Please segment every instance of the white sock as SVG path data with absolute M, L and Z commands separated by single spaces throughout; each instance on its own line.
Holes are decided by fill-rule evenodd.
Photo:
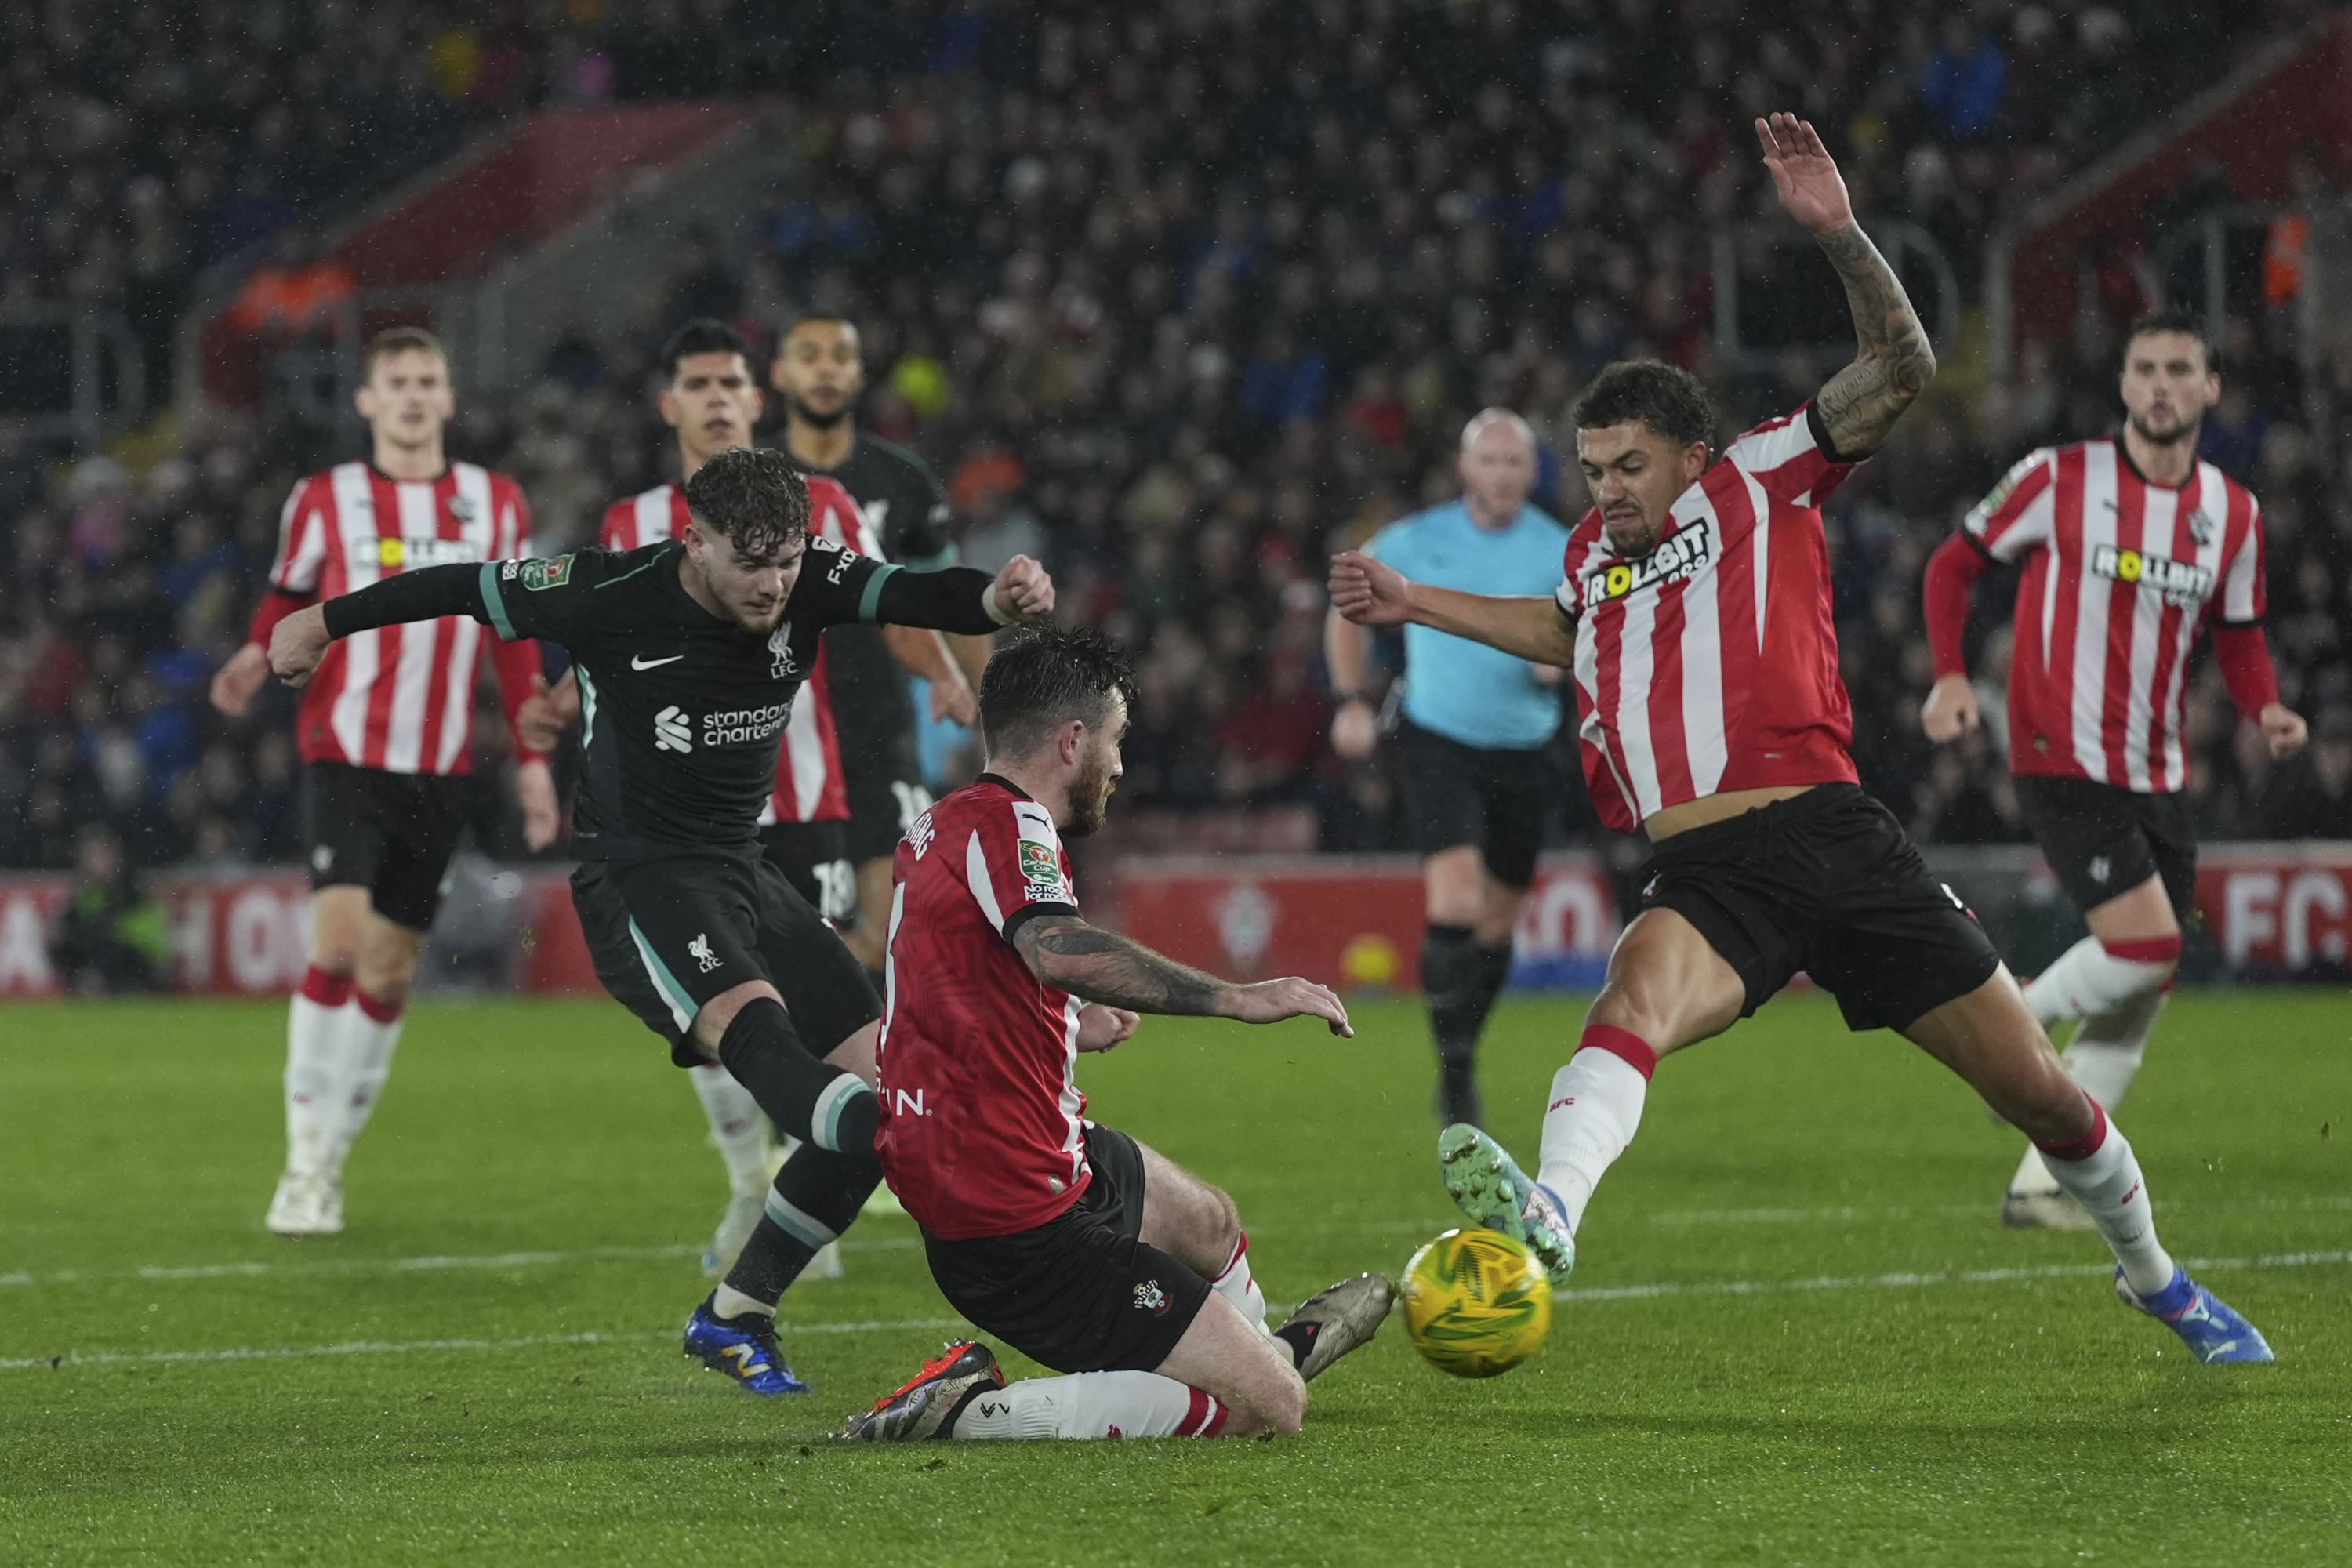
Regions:
M 2160 988 L 2141 994 L 2107 1012 L 2085 1019 L 2061 1058 L 2072 1079 L 2106 1110 L 2118 1107 L 2141 1064 L 2148 1038 L 2169 994 Z M 2030 1143 L 2009 1190 L 2021 1194 L 2048 1194 L 2062 1189 Z
M 1237 1238 L 1234 1253 L 1223 1271 L 1210 1281 L 1212 1288 L 1239 1310 L 1245 1320 L 1271 1337 L 1272 1331 L 1266 1321 L 1266 1299 L 1255 1280 L 1247 1255 L 1248 1243 L 1245 1232 Z
M 1624 1152 L 1638 1128 L 1648 1086 L 1648 1078 L 1622 1056 L 1602 1048 L 1583 1048 L 1556 1073 L 1543 1125 L 1538 1181 L 1554 1194 L 1571 1234 L 1577 1229 L 1597 1184 L 1609 1165 Z
M 770 1139 L 767 1120 L 756 1101 L 724 1066 L 710 1064 L 692 1068 L 688 1074 L 707 1117 L 712 1142 L 720 1153 L 728 1173 L 730 1191 L 737 1196 L 760 1197 L 771 1184 Z
M 772 1316 L 778 1303 L 764 1301 L 721 1282 L 714 1290 L 712 1306 L 715 1315 L 722 1319 L 732 1320 L 746 1315 Z
M 342 1080 L 344 1018 L 351 1011 L 349 976 L 325 976 L 313 968 L 290 1000 L 288 1028 L 288 1058 L 283 1080 L 289 1171 L 304 1176 L 319 1173 L 330 1165 Z
M 2091 1215 L 2104 1238 L 2108 1242 L 2134 1290 L 2145 1295 L 2159 1290 L 2171 1282 L 2175 1263 L 2158 1240 L 2149 1197 L 2138 1163 L 2126 1139 L 2095 1105 L 2097 1119 L 2091 1132 L 2071 1145 L 2043 1148 L 2046 1164 L 2058 1184 Z
M 403 1028 L 404 1012 L 402 1005 L 378 1002 L 355 990 L 342 1020 L 344 1059 L 338 1113 L 331 1152 L 331 1167 L 340 1167 L 371 1118 L 384 1086 Z
M 2171 973 L 2178 956 L 2177 938 L 2170 945 L 2171 957 L 2160 959 L 2118 956 L 2095 937 L 2083 938 L 2022 989 L 2025 999 L 2045 1028 L 2063 1020 L 2107 1014 L 2146 993 L 2158 990 Z M 2160 940 L 2145 943 L 2118 944 L 2129 948 L 2162 949 Z
M 1027 1380 L 975 1397 L 957 1416 L 951 1436 L 956 1440 L 1195 1436 L 1216 1436 L 1227 1422 L 1228 1409 L 1211 1395 L 1159 1373 L 1137 1371 L 1110 1371 Z

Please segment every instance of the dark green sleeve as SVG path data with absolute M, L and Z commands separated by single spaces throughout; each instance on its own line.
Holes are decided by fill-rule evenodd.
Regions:
M 478 616 L 509 641 L 536 637 L 567 643 L 609 621 L 613 605 L 604 592 L 673 561 L 677 550 L 667 546 L 621 552 L 589 548 L 556 557 L 499 561 L 465 569 L 475 574 L 481 606 Z

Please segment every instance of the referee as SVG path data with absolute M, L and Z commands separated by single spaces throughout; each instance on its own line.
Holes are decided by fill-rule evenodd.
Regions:
M 1440 1069 L 1435 1107 L 1440 1125 L 1481 1121 L 1474 1059 L 1478 1037 L 1509 967 L 1512 931 L 1528 889 L 1549 809 L 1562 788 L 1548 750 L 1559 724 L 1559 672 L 1432 628 L 1406 627 L 1404 689 L 1398 733 L 1406 807 L 1423 865 L 1426 923 L 1421 957 L 1423 994 Z M 1524 418 L 1504 408 L 1488 408 L 1472 417 L 1462 433 L 1458 463 L 1463 499 L 1403 518 L 1373 536 L 1363 551 L 1417 582 L 1490 595 L 1549 595 L 1559 583 L 1568 530 L 1526 500 L 1538 474 L 1535 436 Z M 1331 732 L 1336 752 L 1353 762 L 1372 754 L 1379 727 L 1368 678 L 1370 632 L 1331 611 L 1326 619 L 1326 650 L 1339 706 Z

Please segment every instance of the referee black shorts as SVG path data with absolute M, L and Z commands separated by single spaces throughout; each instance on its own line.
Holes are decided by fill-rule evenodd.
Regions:
M 1976 990 L 1997 971 L 2000 959 L 1966 904 L 1933 874 L 1891 813 L 1854 784 L 1834 784 L 1664 839 L 1638 875 L 1642 908 L 1668 908 L 1686 918 L 1738 973 L 1746 989 L 1742 1016 L 1751 1015 L 1801 970 L 1837 998 L 1850 1029 L 1906 1028 L 1933 1008 Z
M 1550 749 L 1475 748 L 1403 721 L 1398 731 L 1404 799 L 1414 846 L 1423 858 L 1467 844 L 1476 847 L 1487 873 L 1507 887 L 1522 890 L 1531 885 L 1546 825 L 1565 789 Z
M 1139 1145 L 1116 1130 L 1090 1122 L 1084 1127 L 1092 1180 L 1070 1208 L 1044 1225 L 1009 1236 L 951 1240 L 923 1235 L 933 1279 L 950 1304 L 973 1323 L 1034 1361 L 1061 1373 L 1125 1370 L 1154 1371 L 1165 1362 L 1206 1302 L 1212 1287 L 1189 1266 L 1139 1239 L 1147 1177 Z
M 746 981 L 764 980 L 775 986 L 806 1048 L 821 1058 L 881 1014 L 880 1003 L 864 972 L 834 932 L 764 858 L 748 849 L 678 848 L 656 859 L 583 862 L 572 877 L 574 901 L 597 975 L 610 994 L 670 1043 L 673 1060 L 684 1068 L 707 1060 L 687 1039 L 700 1007 Z
M 403 773 L 331 762 L 310 763 L 304 772 L 303 816 L 312 889 L 354 885 L 367 888 L 375 914 L 420 933 L 430 929 L 443 896 L 448 866 L 462 830 L 464 780 L 450 776 Z
M 2080 910 L 2085 912 L 2158 876 L 2177 917 L 2185 927 L 2194 919 L 2197 848 L 2190 810 L 2185 795 L 2142 793 L 2084 779 L 2019 774 L 2013 780 L 2022 815 L 2060 883 Z

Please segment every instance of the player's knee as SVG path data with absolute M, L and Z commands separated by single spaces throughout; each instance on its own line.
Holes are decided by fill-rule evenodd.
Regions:
M 1301 1430 L 1307 1400 L 1306 1384 L 1294 1370 L 1282 1368 L 1283 1375 L 1265 1396 L 1263 1407 L 1267 1427 L 1283 1436 L 1296 1436 Z

